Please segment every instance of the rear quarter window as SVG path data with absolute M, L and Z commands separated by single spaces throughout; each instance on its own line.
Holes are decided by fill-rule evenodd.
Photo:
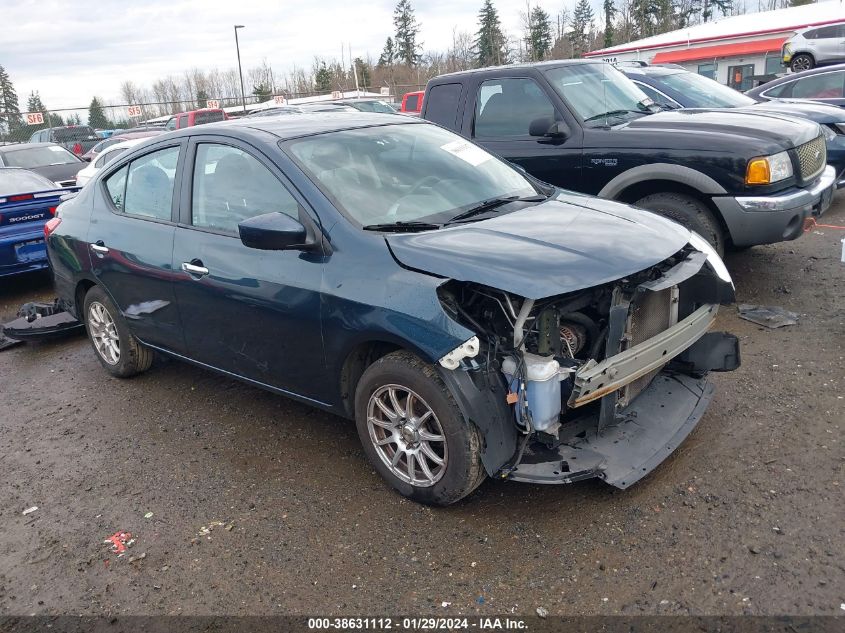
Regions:
M 457 118 L 462 86 L 456 83 L 437 85 L 431 88 L 428 99 L 426 103 L 426 119 L 433 122 L 441 125 L 453 130 L 457 130 Z

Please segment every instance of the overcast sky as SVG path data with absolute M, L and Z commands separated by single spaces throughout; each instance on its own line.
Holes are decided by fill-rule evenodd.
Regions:
M 314 57 L 340 58 L 341 43 L 351 44 L 353 56 L 379 56 L 386 37 L 393 32 L 392 13 L 396 0 L 137 0 L 0 0 L 0 61 L 12 78 L 24 110 L 28 93 L 38 89 L 47 108 L 87 107 L 93 95 L 119 102 L 119 85 L 127 78 L 148 88 L 155 79 L 191 69 L 231 68 L 236 66 L 233 24 L 242 24 L 247 27 L 239 32 L 243 68 L 258 66 L 265 57 L 277 73 L 285 73 L 293 64 L 310 68 Z M 426 50 L 445 50 L 451 42 L 453 29 L 475 32 L 477 13 L 483 0 L 414 0 L 415 13 L 422 27 L 420 36 Z M 507 33 L 514 35 L 520 31 L 520 12 L 525 10 L 526 0 L 494 0 Z M 573 5 L 576 0 L 542 0 L 538 3 L 554 16 L 565 5 Z

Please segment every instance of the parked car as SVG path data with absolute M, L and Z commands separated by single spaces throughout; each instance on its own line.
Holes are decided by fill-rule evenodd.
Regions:
M 168 120 L 164 127 L 167 131 L 222 121 L 227 119 L 225 112 L 221 109 L 201 109 L 192 111 L 180 113 L 175 115 Z
M 57 188 L 55 183 L 40 175 L 20 167 L 0 167 L 0 278 L 48 268 L 44 239 L 44 226 L 47 220 L 52 218 L 60 201 L 60 197 L 76 190 L 72 188 Z
M 837 188 L 845 187 L 845 113 L 841 108 L 807 101 L 767 101 L 759 102 L 731 88 L 706 77 L 683 69 L 657 66 L 620 66 L 620 70 L 624 73 L 649 97 L 662 108 L 670 110 L 682 108 L 735 108 L 753 112 L 774 112 L 808 119 L 819 124 L 825 136 L 828 164 L 833 166 L 837 175 Z
M 48 252 L 60 301 L 85 324 L 98 359 L 109 374 L 124 378 L 148 369 L 157 350 L 355 420 L 365 451 L 377 471 L 401 493 L 425 503 L 448 504 L 467 495 L 488 475 L 538 483 L 566 483 L 595 476 L 623 489 L 644 477 L 674 450 L 698 422 L 714 392 L 705 376 L 708 370 L 731 370 L 740 363 L 736 337 L 708 331 L 720 304 L 733 301 L 733 285 L 721 259 L 703 238 L 655 214 L 548 186 L 449 131 L 422 121 L 389 115 L 352 113 L 244 120 L 167 134 L 128 151 L 107 165 L 48 225 Z
M 404 114 L 410 115 L 419 116 L 422 109 L 425 91 L 413 91 L 405 94 L 402 99 L 399 111 Z
M 0 167 L 19 167 L 27 169 L 45 177 L 60 187 L 76 186 L 76 174 L 84 167 L 86 163 L 63 147 L 52 143 L 23 143 L 0 146 Z
M 106 149 L 118 143 L 132 139 L 146 138 L 164 133 L 164 128 L 158 129 L 139 129 L 125 130 L 118 134 L 109 136 L 95 145 L 85 154 L 81 158 L 87 161 L 92 161 L 102 152 Z
M 793 99 L 810 100 L 845 108 L 845 63 L 835 66 L 823 67 L 788 75 L 753 88 L 745 93 L 756 100 L 763 101 Z
M 331 102 L 332 104 L 342 106 L 350 107 L 363 112 L 374 112 L 388 114 L 392 114 L 397 112 L 396 108 L 392 105 L 383 100 L 377 99 L 346 99 Z
M 634 83 L 612 65 L 599 61 L 570 60 L 481 69 L 441 76 L 428 82 L 421 116 L 457 132 L 518 165 L 537 178 L 562 187 L 625 202 L 666 215 L 703 235 L 721 254 L 726 246 L 742 247 L 794 239 L 802 235 L 804 220 L 811 214 L 821 214 L 829 207 L 835 186 L 834 169 L 827 167 L 825 141 L 818 124 L 772 113 L 761 114 L 721 111 L 661 111 Z
M 47 142 L 61 145 L 76 155 L 81 156 L 102 140 L 91 127 L 82 125 L 69 125 L 42 129 L 32 134 L 28 143 L 40 143 Z
M 800 29 L 782 45 L 782 61 L 794 72 L 801 72 L 816 67 L 845 61 L 845 21 L 840 23 Z
M 97 155 L 97 157 L 76 174 L 76 184 L 83 187 L 95 174 L 112 160 L 128 149 L 137 145 L 147 139 L 148 137 L 138 137 L 126 140 L 120 141 L 111 145 Z

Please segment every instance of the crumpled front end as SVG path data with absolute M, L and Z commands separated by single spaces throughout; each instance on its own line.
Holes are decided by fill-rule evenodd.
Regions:
M 619 488 L 627 488 L 653 470 L 684 440 L 700 419 L 714 392 L 705 375 L 710 371 L 730 371 L 740 366 L 738 340 L 728 333 L 710 332 L 720 304 L 734 302 L 734 287 L 722 262 L 705 241 L 694 234 L 688 246 L 661 263 L 612 283 L 567 294 L 534 300 L 472 283 L 452 281 L 441 287 L 441 301 L 449 314 L 477 333 L 477 337 L 441 360 L 441 371 L 468 419 L 479 426 L 486 440 L 483 461 L 490 475 L 538 483 L 567 483 L 596 476 Z

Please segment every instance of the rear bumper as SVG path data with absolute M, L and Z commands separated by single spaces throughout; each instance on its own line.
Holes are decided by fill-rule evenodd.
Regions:
M 822 215 L 829 207 L 838 182 L 835 168 L 829 165 L 811 186 L 804 188 L 793 188 L 777 195 L 765 196 L 714 197 L 713 201 L 719 210 L 727 225 L 733 244 L 737 246 L 748 246 L 794 240 L 802 234 L 804 221 L 808 217 Z
M 43 230 L 40 226 L 37 230 L 28 230 L 24 232 L 18 232 L 11 234 L 0 234 L 0 277 L 40 270 L 48 267 Z M 25 244 L 40 241 L 41 248 L 28 248 L 24 251 L 16 248 Z

